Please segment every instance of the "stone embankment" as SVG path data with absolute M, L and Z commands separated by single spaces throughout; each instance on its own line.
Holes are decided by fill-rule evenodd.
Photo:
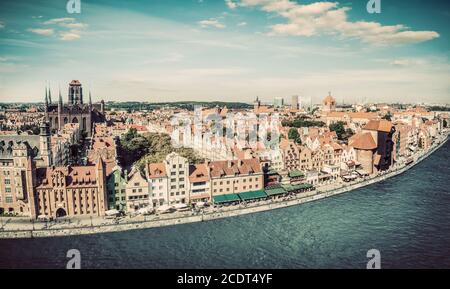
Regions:
M 170 215 L 165 215 L 158 219 L 138 221 L 128 221 L 123 223 L 119 223 L 99 225 L 71 226 L 64 228 L 53 228 L 29 230 L 16 230 L 0 231 L 0 238 L 25 238 L 48 237 L 78 235 L 103 233 L 152 228 L 206 221 L 260 212 L 292 206 L 325 198 L 337 195 L 370 185 L 398 175 L 403 173 L 419 163 L 438 149 L 449 139 L 447 135 L 429 151 L 415 158 L 414 162 L 408 165 L 400 167 L 368 179 L 352 184 L 336 184 L 332 187 L 328 188 L 320 188 L 315 191 L 307 192 L 290 198 L 257 202 L 246 206 L 225 207 L 214 211 L 201 214 L 171 217 Z

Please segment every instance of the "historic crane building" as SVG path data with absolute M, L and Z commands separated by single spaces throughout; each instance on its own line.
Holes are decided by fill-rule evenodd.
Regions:
M 68 123 L 78 123 L 80 126 L 80 131 L 84 133 L 88 136 L 92 136 L 93 123 L 98 122 L 102 122 L 105 120 L 104 113 L 104 100 L 101 101 L 99 107 L 92 104 L 91 94 L 89 92 L 89 100 L 86 104 L 83 99 L 83 89 L 81 83 L 77 80 L 73 80 L 69 83 L 68 96 L 68 101 L 65 105 L 62 99 L 61 92 L 59 92 L 59 96 L 58 103 L 51 103 L 51 93 L 46 88 L 45 99 L 45 106 L 46 120 L 50 125 L 51 132 L 60 130 Z

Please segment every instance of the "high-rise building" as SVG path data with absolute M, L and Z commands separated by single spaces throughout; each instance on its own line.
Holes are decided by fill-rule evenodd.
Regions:
M 284 98 L 280 97 L 275 97 L 274 100 L 274 107 L 280 108 L 284 106 Z
M 296 95 L 292 96 L 291 104 L 291 108 L 294 109 L 300 109 L 301 107 L 301 100 L 300 96 Z

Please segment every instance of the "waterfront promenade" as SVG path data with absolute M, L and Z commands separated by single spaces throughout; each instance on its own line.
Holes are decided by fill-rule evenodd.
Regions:
M 44 223 L 42 222 L 32 222 L 28 219 L 16 217 L 4 217 L 0 218 L 1 222 L 0 238 L 25 238 L 42 237 L 63 236 L 121 231 L 158 227 L 187 223 L 205 221 L 259 212 L 292 206 L 325 198 L 336 195 L 379 182 L 391 177 L 398 175 L 406 171 L 423 160 L 444 144 L 448 138 L 447 133 L 438 138 L 430 150 L 426 152 L 422 152 L 415 156 L 415 161 L 407 166 L 403 164 L 398 164 L 390 170 L 381 174 L 358 181 L 350 183 L 337 182 L 329 185 L 319 186 L 317 190 L 283 198 L 266 200 L 253 203 L 217 208 L 210 207 L 200 212 L 178 212 L 169 214 L 131 217 L 126 217 L 119 220 L 108 220 L 100 217 L 94 218 L 66 219 L 62 219 L 57 222 Z

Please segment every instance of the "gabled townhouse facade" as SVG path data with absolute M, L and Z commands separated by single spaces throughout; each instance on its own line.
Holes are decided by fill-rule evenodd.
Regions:
M 140 170 L 133 168 L 130 173 L 125 187 L 126 193 L 126 197 L 127 211 L 131 213 L 136 212 L 140 209 L 149 207 L 150 203 L 149 187 L 147 180 Z

